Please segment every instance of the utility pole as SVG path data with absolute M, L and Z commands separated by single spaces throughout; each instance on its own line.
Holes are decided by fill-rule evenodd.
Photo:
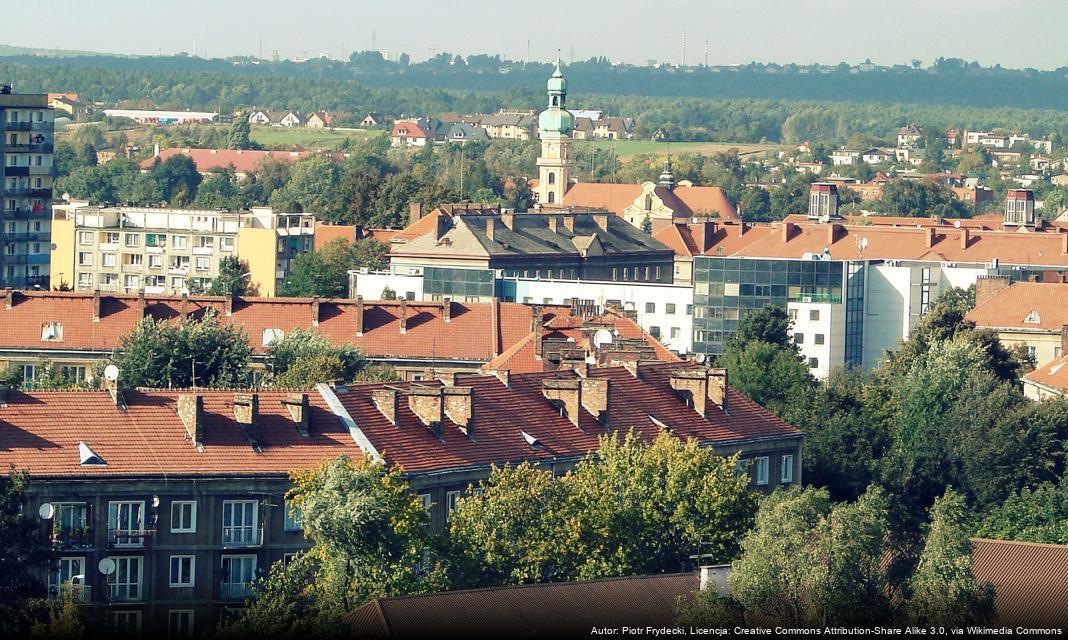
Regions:
M 686 35 L 687 35 L 685 30 L 683 30 L 682 35 L 682 66 L 685 67 L 686 65 Z
M 194 39 L 193 48 L 193 57 L 197 57 L 197 41 L 198 40 Z
M 529 65 L 530 61 L 530 57 L 531 41 L 527 38 L 526 45 L 526 54 L 524 63 Z
M 463 201 L 464 193 L 463 185 L 464 175 L 464 158 L 463 160 L 464 143 L 461 143 L 460 148 L 460 175 L 459 188 L 461 201 Z
M 709 66 L 708 59 L 708 41 L 706 38 L 704 45 L 704 65 L 706 68 Z
M 262 34 L 259 38 L 259 48 L 258 59 L 262 61 L 263 59 L 263 41 Z

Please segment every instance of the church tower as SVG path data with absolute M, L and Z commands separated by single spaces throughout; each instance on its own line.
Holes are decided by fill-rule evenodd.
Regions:
M 558 56 L 555 70 L 547 84 L 548 108 L 539 115 L 539 136 L 541 140 L 541 153 L 537 161 L 539 169 L 539 183 L 536 191 L 538 202 L 545 205 L 560 204 L 569 185 L 570 175 L 574 163 L 571 155 L 572 133 L 574 126 L 574 117 L 566 108 L 567 85 L 562 73 Z

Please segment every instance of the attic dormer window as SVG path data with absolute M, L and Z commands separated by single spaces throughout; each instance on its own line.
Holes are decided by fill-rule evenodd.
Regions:
M 1037 310 L 1032 310 L 1024 320 L 1025 323 L 1033 324 L 1037 324 L 1041 322 L 1040 315 Z
M 61 341 L 63 334 L 63 328 L 61 323 L 55 322 L 48 322 L 42 325 L 41 340 L 44 341 Z
M 266 347 L 275 341 L 280 340 L 284 338 L 284 332 L 280 329 L 275 329 L 269 328 L 263 330 L 262 337 L 262 346 Z

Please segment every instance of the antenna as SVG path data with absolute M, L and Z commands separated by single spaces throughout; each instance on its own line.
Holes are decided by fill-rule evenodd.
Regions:
M 706 68 L 709 66 L 708 59 L 708 50 L 709 52 L 708 44 L 708 40 L 706 39 L 704 43 L 704 65 Z
M 686 32 L 687 31 L 683 30 L 682 35 L 682 66 L 686 66 Z
M 119 379 L 120 372 L 119 368 L 113 364 L 108 364 L 105 368 L 103 373 L 104 377 L 107 381 L 114 382 Z
M 259 49 L 258 58 L 259 60 L 263 60 L 263 41 L 262 34 L 259 38 Z
M 529 65 L 530 61 L 530 57 L 531 43 L 530 39 L 527 39 L 526 44 L 526 55 L 524 63 Z

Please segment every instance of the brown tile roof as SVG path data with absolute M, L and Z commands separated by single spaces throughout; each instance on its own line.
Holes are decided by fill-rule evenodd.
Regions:
M 200 389 L 195 392 L 203 396 L 204 420 L 203 451 L 197 451 L 176 411 L 179 390 L 123 390 L 127 409 L 118 409 L 107 391 L 7 391 L 5 405 L 0 405 L 0 467 L 25 469 L 35 478 L 72 476 L 83 477 L 145 476 L 264 475 L 283 476 L 293 469 L 311 468 L 323 460 L 341 455 L 360 456 L 360 449 L 317 391 L 302 391 L 309 396 L 309 436 L 301 436 L 283 401 L 290 392 L 279 390 L 259 391 L 258 441 L 261 451 L 255 451 L 234 418 L 234 391 Z M 80 465 L 79 442 L 83 442 L 107 464 L 103 465 Z
M 499 319 L 494 321 L 492 303 L 452 303 L 450 322 L 444 322 L 442 303 L 405 302 L 407 324 L 405 333 L 400 332 L 401 301 L 364 301 L 364 328 L 362 337 L 356 335 L 357 302 L 352 300 L 320 299 L 318 325 L 313 324 L 313 300 L 304 298 L 234 298 L 231 316 L 225 316 L 225 298 L 204 296 L 187 298 L 186 312 L 195 318 L 209 308 L 218 312 L 222 321 L 240 325 L 248 334 L 254 351 L 261 352 L 264 329 L 280 329 L 286 333 L 298 328 L 314 328 L 336 344 L 352 343 L 370 356 L 382 358 L 399 357 L 464 360 L 487 362 L 504 349 L 521 340 L 530 332 L 531 306 L 499 301 Z M 117 347 L 121 338 L 132 331 L 140 319 L 137 296 L 132 294 L 106 294 L 101 296 L 101 313 L 99 321 L 93 321 L 93 293 L 19 291 L 13 294 L 14 303 L 10 309 L 0 303 L 0 348 L 40 350 L 87 350 L 108 352 Z M 175 319 L 181 316 L 182 298 L 175 296 L 148 296 L 145 302 L 145 313 L 157 319 Z M 41 341 L 42 324 L 56 321 L 63 326 L 62 341 Z
M 1047 628 L 1068 628 L 1068 545 L 1058 545 L 982 539 L 972 539 L 972 570 L 978 582 L 992 584 L 996 591 L 996 602 L 998 621 L 1001 625 Z
M 254 172 L 268 156 L 273 160 L 290 163 L 313 154 L 309 151 L 277 151 L 177 148 L 172 148 L 163 149 L 158 156 L 161 162 L 166 160 L 175 155 L 185 155 L 190 157 L 196 165 L 198 171 L 202 173 L 217 170 L 222 170 L 232 165 L 237 173 L 248 174 Z M 152 157 L 140 162 L 140 168 L 144 170 L 151 169 L 156 159 Z
M 672 627 L 675 601 L 699 589 L 699 577 L 694 573 L 625 577 L 586 581 L 510 586 L 374 599 L 344 617 L 354 635 L 360 637 L 397 638 L 434 636 L 447 637 L 567 637 L 590 634 L 588 630 L 599 627 Z
M 1065 355 L 1050 362 L 1043 364 L 1024 376 L 1025 381 L 1034 383 L 1051 389 L 1058 390 L 1062 393 L 1068 394 L 1068 359 L 1068 355 Z
M 657 196 L 680 217 L 704 216 L 715 213 L 721 218 L 730 219 L 738 217 L 735 209 L 720 188 L 704 186 L 679 186 L 672 190 L 659 186 L 654 190 Z M 633 205 L 643 191 L 641 184 L 604 183 L 579 183 L 570 185 L 563 199 L 564 206 L 576 206 L 605 209 L 620 216 L 626 207 Z
M 964 318 L 981 327 L 1022 329 L 1031 331 L 1046 330 L 1059 333 L 1064 325 L 1068 323 L 1068 283 L 1015 282 L 969 312 Z
M 415 474 L 443 468 L 469 468 L 531 460 L 541 461 L 580 456 L 597 449 L 599 436 L 608 433 L 624 434 L 633 429 L 645 439 L 652 439 L 661 431 L 650 416 L 670 426 L 676 436 L 719 446 L 769 438 L 800 438 L 802 434 L 733 388 L 728 390 L 728 414 L 710 402 L 704 418 L 689 406 L 669 384 L 671 369 L 696 367 L 691 363 L 661 363 L 638 366 L 638 378 L 624 367 L 590 368 L 589 377 L 609 381 L 609 407 L 604 425 L 586 409 L 580 409 L 578 428 L 541 393 L 544 378 L 578 379 L 574 371 L 511 375 L 508 386 L 495 376 L 460 376 L 458 386 L 473 387 L 470 435 L 466 435 L 452 419 L 445 417 L 439 437 L 421 422 L 409 406 L 406 395 L 413 387 L 439 386 L 439 382 L 352 386 L 337 393 L 351 417 L 385 460 Z M 371 395 L 375 389 L 384 387 L 398 391 L 396 425 L 380 412 Z M 524 438 L 523 431 L 537 439 L 540 445 L 532 448 Z

